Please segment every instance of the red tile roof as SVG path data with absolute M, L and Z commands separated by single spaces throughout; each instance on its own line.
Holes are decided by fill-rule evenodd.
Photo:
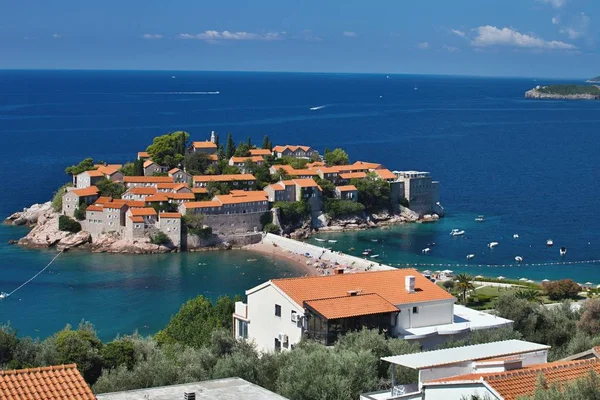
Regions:
M 382 167 L 382 165 L 378 163 L 367 162 L 361 161 L 356 161 L 352 166 L 356 168 L 356 167 L 361 168 L 365 168 L 374 170 L 378 169 Z
M 200 201 L 196 202 L 189 202 L 183 203 L 183 207 L 187 209 L 206 208 L 216 207 L 220 207 L 223 205 L 218 201 Z
M 0 371 L 0 399 L 5 400 L 95 400 L 96 398 L 77 369 L 75 364 L 64 365 L 16 370 L 8 370 Z
M 97 170 L 88 170 L 90 171 L 85 171 L 82 173 L 86 173 L 91 177 L 103 177 L 104 175 L 103 173 Z
M 547 384 L 550 386 L 587 377 L 591 369 L 600 374 L 600 364 L 596 358 L 592 359 L 569 361 L 559 361 L 550 363 L 538 364 L 510 371 L 490 373 L 476 373 L 429 381 L 424 384 L 448 382 L 453 383 L 462 382 L 485 381 L 506 400 L 515 400 L 524 396 L 531 396 L 534 392 L 537 386 L 539 375 L 542 374 Z
M 164 183 L 158 183 L 157 185 L 157 189 L 173 189 L 181 185 L 180 183 L 171 182 L 168 182 Z
M 181 171 L 181 169 L 179 168 L 173 168 L 167 172 L 170 174 L 173 174 Z
M 307 178 L 303 179 L 294 179 L 293 182 L 298 186 L 302 188 L 305 188 L 316 187 L 320 190 L 321 190 L 320 186 L 312 179 L 310 178 Z
M 119 199 L 115 199 L 110 202 L 104 204 L 104 208 L 107 209 L 120 209 L 126 206 L 127 206 L 126 201 L 124 200 Z
M 137 223 L 143 223 L 144 221 L 143 217 L 141 216 L 130 216 L 128 217 L 132 222 Z
M 311 150 L 311 146 L 293 145 L 278 145 L 273 148 L 274 153 L 275 152 L 282 152 L 287 149 L 288 149 L 293 152 L 298 151 L 296 150 L 300 149 L 306 152 L 307 151 Z
M 129 193 L 135 195 L 153 195 L 157 193 L 157 188 L 155 187 L 135 187 L 128 190 Z
M 279 279 L 270 281 L 284 292 L 298 304 L 302 305 L 304 301 L 311 300 L 346 296 L 349 290 L 359 290 L 361 294 L 376 293 L 391 304 L 417 303 L 438 300 L 456 300 L 453 296 L 426 278 L 415 269 L 398 269 L 394 270 L 354 273 L 325 276 Z M 415 291 L 409 294 L 405 289 L 405 276 L 415 276 Z
M 124 182 L 127 183 L 160 183 L 173 182 L 173 178 L 172 177 L 164 176 L 125 176 L 124 178 Z
M 340 173 L 339 176 L 343 179 L 359 179 L 366 178 L 366 176 L 367 176 L 365 172 L 351 172 L 349 173 Z
M 156 211 L 153 208 L 147 207 L 143 208 L 133 208 L 129 210 L 132 216 L 150 216 L 157 215 Z
M 213 181 L 216 182 L 239 181 L 254 181 L 257 179 L 251 174 L 231 174 L 229 175 L 202 175 L 193 177 L 194 182 L 209 182 Z
M 208 193 L 208 189 L 206 188 L 192 188 L 192 193 L 195 194 L 204 194 Z
M 105 175 L 112 175 L 115 173 L 119 172 L 119 171 L 122 167 L 122 165 L 118 164 L 111 164 L 107 165 L 97 165 L 97 170 L 101 173 Z
M 346 185 L 342 186 L 337 186 L 336 189 L 341 192 L 353 191 L 357 191 L 357 188 L 353 185 Z
M 94 203 L 94 205 L 101 205 L 111 201 L 112 199 L 111 197 L 107 196 L 100 196 Z
M 103 210 L 103 206 L 101 205 L 95 205 L 95 204 L 87 207 L 86 211 L 91 211 L 102 212 Z
M 263 162 L 264 162 L 264 158 L 260 155 L 255 155 L 257 156 L 241 157 L 231 157 L 231 162 L 236 163 L 244 163 L 247 161 L 251 161 L 256 163 Z
M 195 148 L 201 148 L 214 149 L 216 150 L 217 148 L 216 144 L 209 141 L 197 141 L 192 143 L 192 147 Z
M 131 208 L 142 208 L 146 207 L 146 203 L 144 201 L 126 200 L 122 200 L 125 204 Z
M 222 204 L 234 204 L 249 203 L 262 202 L 267 201 L 267 195 L 264 191 L 262 195 L 252 195 L 248 196 L 236 195 L 221 195 L 215 196 L 214 200 L 219 202 Z
M 147 160 L 143 163 L 143 167 L 146 168 L 154 164 L 155 163 L 151 160 Z
M 193 200 L 196 198 L 195 197 L 194 193 L 187 192 L 181 193 L 175 193 L 167 192 L 163 194 L 169 199 L 180 200 Z M 148 201 L 148 199 L 145 200 Z
M 386 180 L 389 179 L 395 179 L 397 178 L 395 174 L 393 174 L 390 170 L 386 169 L 376 169 L 374 172 L 382 179 Z
M 145 151 L 142 151 L 137 153 L 139 159 L 140 158 L 148 158 L 150 157 L 149 153 Z
M 346 318 L 365 315 L 398 312 L 398 308 L 384 299 L 376 293 L 371 293 L 360 295 L 348 295 L 340 297 L 305 301 L 305 304 L 325 318 L 331 320 L 331 319 Z
M 160 213 L 159 216 L 161 219 L 164 218 L 174 218 L 178 219 L 182 217 L 183 216 L 179 213 L 173 212 L 174 213 L 162 212 L 164 213 Z
M 272 154 L 272 151 L 268 149 L 250 149 L 250 154 L 253 156 L 267 156 Z
M 166 195 L 166 193 L 160 193 L 155 195 L 149 196 L 145 198 L 145 202 L 167 202 L 169 198 Z
M 79 189 L 75 189 L 71 192 L 75 194 L 79 197 L 84 197 L 96 195 L 99 193 L 99 189 L 95 186 L 88 186 L 90 187 Z

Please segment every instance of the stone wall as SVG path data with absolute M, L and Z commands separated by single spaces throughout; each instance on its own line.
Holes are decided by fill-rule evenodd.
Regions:
M 265 212 L 255 212 L 257 213 L 235 214 L 205 215 L 203 223 L 211 227 L 213 231 L 213 233 L 221 235 L 237 234 L 263 230 L 259 219 Z

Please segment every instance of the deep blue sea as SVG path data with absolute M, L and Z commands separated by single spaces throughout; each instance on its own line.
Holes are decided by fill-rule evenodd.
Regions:
M 336 74 L 98 71 L 0 71 L 0 131 L 3 141 L 0 150 L 0 215 L 5 216 L 32 203 L 46 201 L 67 178 L 63 168 L 89 156 L 109 162 L 122 162 L 133 159 L 156 136 L 179 128 L 190 132 L 193 139 L 206 140 L 213 129 L 224 137 L 230 131 L 239 142 L 249 136 L 258 144 L 267 133 L 274 143 L 307 144 L 319 149 L 345 147 L 353 160 L 377 161 L 394 170 L 427 170 L 441 182 L 441 199 L 448 216 L 439 223 L 401 226 L 388 230 L 331 235 L 338 250 L 373 248 L 385 263 L 436 263 L 465 264 L 466 254 L 477 254 L 469 266 L 455 266 L 450 269 L 484 275 L 536 279 L 567 277 L 600 285 L 600 264 L 516 266 L 514 256 L 523 256 L 524 264 L 559 262 L 558 247 L 568 246 L 567 262 L 600 259 L 600 216 L 598 209 L 600 170 L 598 166 L 600 101 L 525 101 L 523 92 L 539 84 L 557 83 L 549 80 L 432 76 Z M 85 318 L 96 325 L 103 340 L 138 329 L 142 333 L 152 333 L 164 325 L 182 302 L 200 293 L 211 297 L 239 293 L 269 278 L 297 273 L 290 267 L 241 251 L 150 256 L 94 255 L 74 252 L 63 255 L 46 273 L 0 304 L 0 322 L 10 321 L 20 334 L 44 337 L 68 324 Z M 23 228 L 1 226 L 0 231 L 0 291 L 10 291 L 41 268 L 56 254 L 51 251 L 25 250 L 5 243 L 24 234 Z M 466 229 L 465 237 L 449 237 L 452 228 Z M 483 224 L 473 222 L 478 213 L 487 216 Z M 496 240 L 501 244 L 491 251 L 485 245 Z M 423 255 L 420 250 L 433 244 L 431 254 Z M 547 238 L 553 238 L 555 247 L 545 248 Z M 512 264 L 503 268 L 476 265 Z

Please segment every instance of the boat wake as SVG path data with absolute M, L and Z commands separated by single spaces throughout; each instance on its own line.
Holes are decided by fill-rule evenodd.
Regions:
M 327 105 L 321 105 L 319 106 L 311 107 L 310 110 L 313 111 L 319 110 L 327 107 Z

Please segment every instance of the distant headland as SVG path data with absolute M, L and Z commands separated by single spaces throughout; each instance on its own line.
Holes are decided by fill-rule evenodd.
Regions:
M 525 92 L 525 98 L 534 99 L 560 99 L 583 100 L 596 100 L 600 99 L 600 88 L 596 85 L 557 84 L 553 85 L 539 86 Z M 587 81 L 589 83 L 596 83 L 600 82 L 600 76 Z

